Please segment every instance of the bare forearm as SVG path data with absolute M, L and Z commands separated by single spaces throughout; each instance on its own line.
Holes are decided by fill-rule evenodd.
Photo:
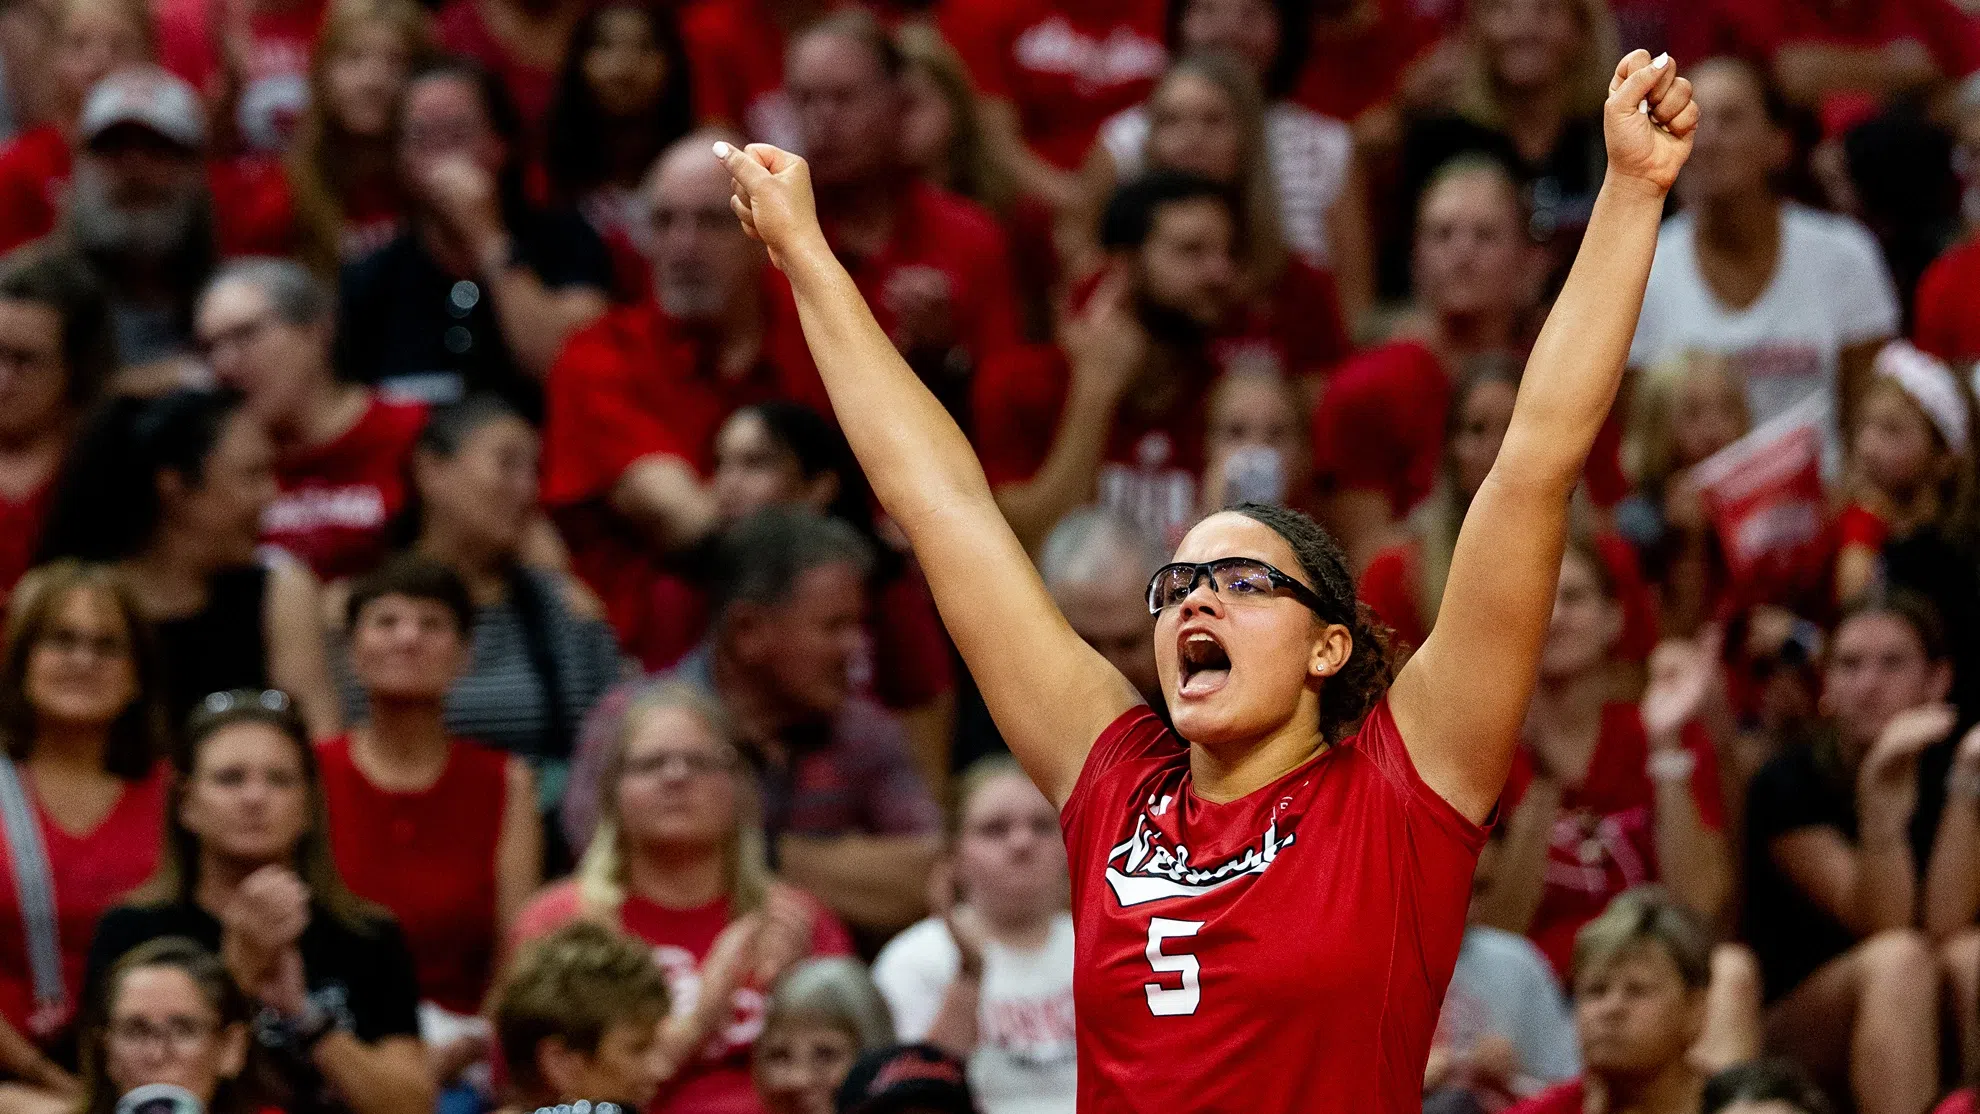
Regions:
M 959 975 L 950 984 L 926 1036 L 927 1042 L 942 1048 L 959 1059 L 967 1060 L 976 1048 L 979 1039 L 978 1016 L 980 1005 L 980 979 Z
M 437 1091 L 421 1045 L 411 1038 L 392 1038 L 392 1047 L 366 1045 L 348 1032 L 336 1031 L 322 1038 L 311 1058 L 324 1077 L 355 1114 L 430 1114 Z
M 1495 467 L 1566 493 L 1572 489 L 1617 392 L 1643 300 L 1663 207 L 1662 192 L 1640 181 L 1611 175 L 1599 193 L 1587 232 L 1568 279 L 1529 357 L 1511 425 Z
M 1924 929 L 1935 938 L 1949 936 L 1974 924 L 1976 912 L 1980 912 L 1980 809 L 1972 799 L 1948 794 L 1948 802 L 1941 819 L 1925 883 Z
M 934 521 L 960 510 L 996 508 L 984 474 L 962 430 L 901 357 L 874 318 L 849 275 L 821 241 L 786 262 L 803 328 L 840 424 L 884 508 L 899 522 L 917 551 Z
M 1523 935 L 1531 925 L 1544 892 L 1546 866 L 1552 828 L 1560 810 L 1561 788 L 1554 782 L 1538 778 L 1531 783 L 1512 820 L 1492 882 L 1478 898 L 1480 918 L 1488 926 Z
M 1655 787 L 1655 839 L 1662 878 L 1678 898 L 1708 923 L 1716 923 L 1724 911 L 1730 883 L 1729 853 L 1723 837 L 1705 826 L 1687 780 L 1659 780 Z
M 872 927 L 899 927 L 911 923 L 925 912 L 925 881 L 939 851 L 939 841 L 933 836 L 864 836 L 822 837 L 785 836 L 780 845 L 782 874 L 791 882 L 811 892 L 849 922 Z
M 489 279 L 496 320 L 503 338 L 519 367 L 538 379 L 547 376 L 566 339 L 581 326 L 601 314 L 606 307 L 602 295 L 565 293 L 548 289 L 534 273 L 523 267 L 503 266 L 493 270 Z
M 654 544 L 669 552 L 687 548 L 707 537 L 716 525 L 717 514 L 714 497 L 687 462 L 674 456 L 653 455 L 636 460 L 621 476 L 608 497 L 613 509 L 641 527 Z
M 1064 515 L 1091 500 L 1098 469 L 1112 422 L 1114 402 L 1075 388 L 1070 394 L 1046 460 L 1031 480 L 997 489 L 996 499 L 1012 529 L 1027 549 L 1034 552 Z
M 1915 864 L 1904 825 L 1865 824 L 1854 857 L 1851 928 L 1863 937 L 1889 929 L 1914 927 L 1916 922 Z

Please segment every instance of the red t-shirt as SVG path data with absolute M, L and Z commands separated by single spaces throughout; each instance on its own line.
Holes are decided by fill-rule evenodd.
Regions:
M 355 894 L 389 909 L 398 919 L 414 959 L 421 996 L 457 1013 L 474 1015 L 481 1009 L 496 954 L 496 857 L 508 792 L 507 755 L 472 743 L 454 742 L 441 778 L 422 792 L 388 792 L 373 785 L 353 762 L 348 736 L 340 736 L 317 747 L 333 857 L 345 882 Z
M 0 1016 L 31 1040 L 44 1041 L 75 1014 L 83 986 L 88 951 L 99 917 L 152 875 L 157 867 L 170 773 L 162 760 L 141 780 L 126 784 L 117 802 L 93 830 L 79 836 L 69 833 L 51 818 L 32 789 L 33 781 L 23 769 L 21 779 L 35 808 L 51 874 L 64 981 L 71 1000 L 68 1016 L 37 1019 L 35 997 L 10 851 L 0 855 Z
M 965 62 L 983 96 L 1012 104 L 1017 111 L 1023 138 L 1038 155 L 1061 168 L 1074 168 L 1084 159 L 1100 126 L 1108 117 L 1142 102 L 1168 65 L 1164 39 L 1165 4 L 1159 0 L 951 0 L 940 8 L 940 29 Z
M 1955 365 L 1980 360 L 1980 238 L 1967 240 L 1945 251 L 1924 273 L 1916 289 L 1914 339 L 1918 346 Z
M 1313 421 L 1313 446 L 1316 475 L 1335 491 L 1377 491 L 1388 495 L 1392 517 L 1401 519 L 1431 491 L 1441 461 L 1451 383 L 1438 357 L 1428 348 L 1411 340 L 1383 345 L 1357 354 L 1336 372 L 1316 409 Z
M 287 178 L 280 163 L 269 158 L 252 157 L 208 163 L 207 173 L 218 245 L 223 256 L 287 255 L 294 244 L 294 211 Z M 0 154 L 0 254 L 49 234 L 56 226 L 73 166 L 71 149 L 54 126 L 43 126 L 22 134 Z
M 236 120 L 245 149 L 276 153 L 286 148 L 307 106 L 309 95 L 308 75 L 312 49 L 327 4 L 322 0 L 294 0 L 265 11 L 253 4 L 247 18 L 247 49 L 243 62 L 243 87 L 237 91 Z M 224 11 L 232 5 L 231 0 L 152 0 L 157 26 L 160 64 L 196 87 L 211 103 L 225 92 L 226 75 L 219 40 Z
M 913 182 L 901 191 L 892 237 L 880 252 L 866 257 L 854 256 L 836 241 L 833 245 L 882 327 L 891 334 L 897 322 L 885 298 L 889 282 L 901 271 L 911 267 L 932 268 L 943 273 L 949 283 L 952 326 L 956 345 L 969 353 L 972 368 L 1020 344 L 1015 284 L 1006 235 L 989 212 L 973 202 L 925 183 Z M 829 239 L 833 233 L 829 212 L 824 219 Z M 945 385 L 929 384 L 941 394 Z
M 1584 1082 L 1578 1078 L 1568 1082 L 1557 1085 L 1509 1108 L 1504 1114 L 1582 1114 L 1586 1099 Z
M 1217 805 L 1194 794 L 1188 746 L 1145 707 L 1128 711 L 1101 733 L 1062 812 L 1076 922 L 1079 1109 L 1092 1114 L 1148 1110 L 1185 1095 L 1190 1110 L 1234 1114 L 1419 1112 L 1423 1074 L 1443 995 L 1459 952 L 1473 871 L 1486 834 L 1421 781 L 1384 698 L 1356 735 L 1246 798 Z
M 1974 1089 L 1968 1088 L 1954 1093 L 1946 1098 L 1940 1105 L 1935 1108 L 1932 1114 L 1976 1114 L 1976 1110 L 1980 1110 L 1980 1104 L 1975 1101 L 1980 1096 Z
M 375 567 L 385 555 L 385 527 L 406 505 L 413 447 L 427 420 L 426 406 L 375 398 L 356 424 L 333 441 L 277 460 L 276 477 L 281 492 L 263 515 L 261 543 L 282 549 L 309 565 L 321 579 L 334 580 L 364 573 Z
M 660 1092 L 646 1114 L 761 1114 L 750 1077 L 749 1060 L 753 1043 L 762 1032 L 769 988 L 747 984 L 734 991 L 731 1018 Z M 698 992 L 701 966 L 719 934 L 732 920 L 726 896 L 697 909 L 668 909 L 636 895 L 628 895 L 619 913 L 619 927 L 630 935 L 654 946 L 656 962 L 668 979 L 676 1011 L 690 1008 Z M 517 939 L 525 941 L 546 935 L 581 916 L 576 883 L 568 881 L 552 885 L 535 899 L 518 919 Z M 815 902 L 811 955 L 834 956 L 851 954 L 851 941 L 846 929 L 832 913 Z
M 1310 51 L 1293 94 L 1294 101 L 1320 114 L 1349 122 L 1393 98 L 1408 67 L 1437 43 L 1442 35 L 1435 19 L 1420 14 L 1410 0 L 1378 0 L 1366 19 L 1341 27 L 1319 26 L 1314 29 Z
M 1421 613 L 1422 542 L 1413 538 L 1379 549 L 1357 581 L 1358 595 L 1391 629 L 1394 643 L 1410 649 L 1421 645 L 1431 625 Z M 1635 550 L 1622 536 L 1606 531 L 1594 537 L 1594 545 L 1615 588 L 1623 622 L 1613 652 L 1621 660 L 1644 663 L 1660 638 L 1656 600 L 1642 574 Z
M 54 484 L 52 475 L 18 503 L 0 496 L 0 603 L 4 601 L 18 581 L 34 564 L 43 528 L 50 506 Z
M 1229 328 L 1212 343 L 1212 355 L 1222 370 L 1255 369 L 1272 371 L 1289 378 L 1324 375 L 1351 353 L 1353 348 L 1342 320 L 1336 284 L 1331 274 L 1293 258 L 1266 299 L 1239 312 Z
M 697 61 L 692 74 L 695 113 L 704 121 L 725 123 L 742 131 L 749 139 L 797 149 L 799 137 L 796 117 L 783 87 L 783 70 L 787 44 L 783 27 L 767 12 L 763 0 L 701 0 L 682 9 L 681 34 L 690 58 Z M 719 64 L 705 63 L 703 59 L 719 59 Z
M 1890 534 L 1890 526 L 1879 514 L 1860 503 L 1850 502 L 1838 513 L 1831 527 L 1838 550 L 1852 546 L 1858 546 L 1881 552 Z
M 543 68 L 517 57 L 487 26 L 476 0 L 450 0 L 440 10 L 435 23 L 435 37 L 443 49 L 475 59 L 500 78 L 527 126 L 533 130 L 546 119 L 554 97 L 558 74 L 554 68 Z
M 1096 482 L 1098 501 L 1140 523 L 1154 535 L 1172 544 L 1197 516 L 1199 480 L 1204 466 L 1203 440 L 1208 371 L 1181 383 L 1168 407 L 1158 412 L 1136 406 L 1130 397 L 1117 408 Z M 988 362 L 977 372 L 972 397 L 975 445 L 992 486 L 1026 482 L 1043 466 L 1059 424 L 1070 384 L 1070 367 L 1056 346 L 1042 345 L 1016 349 Z
M 1603 911 L 1614 897 L 1633 886 L 1657 881 L 1660 877 L 1655 842 L 1655 786 L 1645 769 L 1650 749 L 1637 705 L 1614 702 L 1604 708 L 1599 738 L 1581 785 L 1563 788 L 1560 810 L 1551 833 L 1544 892 L 1528 933 L 1564 980 L 1570 978 L 1575 934 Z M 1724 823 L 1715 750 L 1700 726 L 1688 723 L 1681 731 L 1682 744 L 1697 758 L 1690 787 L 1703 824 L 1716 832 Z M 1517 753 L 1500 806 L 1508 817 L 1517 809 L 1534 774 L 1530 754 L 1523 746 Z
M 746 378 L 724 378 L 715 365 L 720 353 L 719 337 L 682 326 L 653 302 L 616 310 L 571 338 L 548 377 L 543 467 L 543 499 L 564 532 L 576 571 L 601 598 L 624 647 L 657 670 L 693 646 L 694 632 L 683 637 L 680 609 L 695 592 L 659 567 L 652 543 L 606 505 L 612 489 L 632 464 L 649 456 L 679 457 L 705 476 L 713 471 L 715 437 L 724 421 L 739 407 L 781 397 L 807 402 L 829 414 L 829 404 L 803 338 L 788 291 L 774 275 L 766 277 L 766 334 L 759 360 Z
M 1849 48 L 1876 48 L 1908 40 L 1925 47 L 1946 76 L 1956 81 L 1980 68 L 1980 23 L 1947 0 L 1851 0 L 1817 4 L 1802 0 L 1719 0 L 1710 4 L 1679 4 L 1671 17 L 1671 52 L 1679 58 L 1702 58 L 1730 54 L 1767 64 L 1783 48 L 1800 45 L 1822 45 Z

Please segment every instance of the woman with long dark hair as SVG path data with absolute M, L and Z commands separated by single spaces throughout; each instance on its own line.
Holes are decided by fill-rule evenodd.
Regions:
M 233 391 L 178 390 L 153 400 L 122 396 L 104 405 L 82 431 L 59 477 L 41 547 L 41 561 L 70 558 L 118 565 L 125 573 L 147 620 L 152 624 L 166 664 L 166 706 L 175 726 L 207 693 L 238 687 L 278 687 L 293 694 L 313 733 L 334 735 L 339 718 L 325 658 L 316 581 L 306 568 L 292 561 L 260 562 L 256 550 L 265 511 L 277 494 L 270 437 Z
M 643 292 L 647 286 L 644 246 L 645 202 L 638 188 L 662 151 L 694 127 L 689 66 L 673 7 L 641 0 L 611 0 L 588 10 L 575 28 L 559 79 L 545 139 L 545 165 L 555 197 L 578 210 L 613 250 L 620 274 L 621 294 Z
M 839 419 L 882 503 L 914 545 L 947 624 L 1014 754 L 1060 812 L 1072 865 L 1081 1106 L 1093 1110 L 1130 1109 L 1146 1095 L 1185 1095 L 1200 1109 L 1401 1111 L 1417 1109 L 1439 1003 L 1457 957 L 1482 829 L 1504 784 L 1545 636 L 1573 490 L 1618 387 L 1666 196 L 1688 154 L 1698 111 L 1671 61 L 1636 51 L 1617 66 L 1605 112 L 1611 172 L 1593 219 L 1592 238 L 1535 349 L 1503 450 L 1468 514 L 1436 629 L 1399 674 L 1363 611 L 1339 547 L 1310 518 L 1279 508 L 1247 503 L 1199 522 L 1147 588 L 1171 726 L 1147 709 L 1128 681 L 1071 630 L 1003 516 L 962 431 L 896 352 L 818 228 L 806 163 L 776 148 L 716 146 L 735 183 L 734 211 L 790 279 L 811 348 Z
M 209 696 L 190 722 L 167 814 L 162 864 L 153 880 L 102 918 L 91 946 L 86 983 L 90 994 L 102 994 L 115 963 L 131 949 L 161 937 L 187 937 L 221 956 L 233 977 L 258 1005 L 255 1037 L 292 1093 L 290 1110 L 360 1114 L 431 1114 L 435 1089 L 418 1035 L 416 976 L 404 936 L 390 914 L 355 897 L 344 884 L 332 858 L 322 783 L 313 745 L 284 693 L 238 689 Z

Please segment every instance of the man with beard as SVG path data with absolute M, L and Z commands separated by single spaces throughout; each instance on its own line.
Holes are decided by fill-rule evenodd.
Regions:
M 824 397 L 786 289 L 733 219 L 727 171 L 707 158 L 712 132 L 685 136 L 661 155 L 643 188 L 651 221 L 652 296 L 644 304 L 618 309 L 572 338 L 552 369 L 547 385 L 543 496 L 572 550 L 575 568 L 602 598 L 625 647 L 656 668 L 686 649 L 666 633 L 680 626 L 657 615 L 683 602 L 670 591 L 661 560 L 703 542 L 715 525 L 716 507 L 704 481 L 713 472 L 715 434 L 734 409 L 771 398 L 791 398 L 825 408 Z
M 1167 546 L 1198 516 L 1197 478 L 1203 467 L 1202 420 L 1207 392 L 1218 370 L 1208 342 L 1238 298 L 1235 205 L 1225 188 L 1195 175 L 1159 170 L 1121 186 L 1107 205 L 1100 232 L 1109 261 L 1088 299 L 1062 325 L 1059 345 L 1020 350 L 989 362 L 978 375 L 973 396 L 976 446 L 999 503 L 1017 535 L 1033 550 L 1067 511 L 1096 500 L 1140 526 Z
M 193 300 L 217 263 L 213 206 L 202 157 L 207 134 L 196 92 L 183 81 L 151 66 L 113 73 L 94 87 L 85 102 L 78 126 L 78 145 L 63 221 L 58 230 L 97 270 L 109 290 L 116 345 L 127 367 L 157 366 L 190 353 Z

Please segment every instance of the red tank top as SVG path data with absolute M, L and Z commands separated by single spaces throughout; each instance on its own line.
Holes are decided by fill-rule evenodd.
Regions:
M 1411 764 L 1385 698 L 1354 737 L 1241 800 L 1217 805 L 1194 795 L 1186 744 L 1145 707 L 1131 710 L 1102 732 L 1062 813 L 1077 924 L 1078 1104 L 1082 1114 L 1167 1113 L 1181 1100 L 1191 1111 L 1236 1114 L 1417 1112 L 1421 1110 L 1423 1073 L 1442 998 L 1459 952 L 1472 875 L 1485 833 L 1427 786 Z
M 490 979 L 496 944 L 496 853 L 507 794 L 506 754 L 457 740 L 441 777 L 424 792 L 389 793 L 371 784 L 352 760 L 348 735 L 322 743 L 319 753 L 333 857 L 351 891 L 388 909 L 398 918 L 413 956 L 421 997 L 463 1015 L 479 1012 Z

